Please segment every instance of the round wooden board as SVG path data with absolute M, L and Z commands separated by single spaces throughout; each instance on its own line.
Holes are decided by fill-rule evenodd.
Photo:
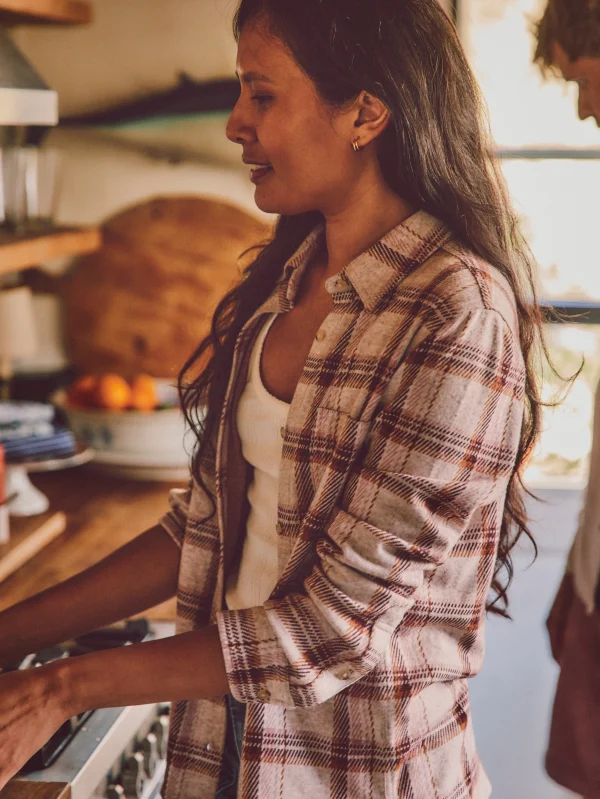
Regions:
M 144 372 L 156 377 L 174 377 L 208 330 L 212 314 L 218 302 L 239 278 L 242 253 L 253 245 L 266 241 L 272 232 L 270 227 L 244 211 L 225 202 L 193 196 L 157 198 L 119 213 L 103 225 L 103 245 L 99 250 L 78 260 L 63 283 L 62 292 L 65 303 L 67 343 L 72 363 L 85 373 L 115 372 L 125 377 Z

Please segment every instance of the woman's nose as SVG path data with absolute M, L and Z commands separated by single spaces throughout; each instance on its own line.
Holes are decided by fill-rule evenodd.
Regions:
M 228 120 L 226 128 L 226 135 L 229 140 L 238 144 L 243 145 L 255 138 L 253 129 L 248 120 L 244 118 L 244 110 L 240 99 L 238 100 Z

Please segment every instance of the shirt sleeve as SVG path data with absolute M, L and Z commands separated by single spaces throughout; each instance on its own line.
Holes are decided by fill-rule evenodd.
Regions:
M 193 482 L 191 479 L 187 489 L 174 489 L 169 492 L 169 502 L 170 510 L 158 521 L 178 546 L 182 548 L 184 539 L 192 493 Z
M 326 701 L 371 671 L 378 664 L 396 628 L 400 625 L 426 575 L 444 563 L 477 508 L 492 502 L 502 503 L 516 460 L 523 417 L 524 367 L 518 339 L 497 311 L 483 309 L 468 312 L 415 342 L 392 377 L 392 394 L 370 424 L 359 460 L 350 473 L 331 516 L 316 538 L 316 564 L 299 591 L 254 608 L 222 611 L 217 620 L 231 692 L 238 701 L 275 703 L 290 707 L 309 707 Z

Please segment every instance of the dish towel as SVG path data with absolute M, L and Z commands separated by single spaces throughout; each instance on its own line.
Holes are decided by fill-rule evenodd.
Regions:
M 34 460 L 44 460 L 73 455 L 76 451 L 76 441 L 72 431 L 53 425 L 54 409 L 51 405 L 32 402 L 0 402 L 0 443 L 5 451 L 7 463 L 12 464 Z
M 35 460 L 44 460 L 72 455 L 76 453 L 76 441 L 72 431 L 65 429 L 56 429 L 51 435 L 43 436 L 35 436 L 7 441 L 2 443 L 5 450 L 7 463 L 12 464 L 20 462 Z

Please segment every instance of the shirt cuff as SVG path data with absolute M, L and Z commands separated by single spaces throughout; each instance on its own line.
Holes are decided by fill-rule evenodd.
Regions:
M 289 708 L 302 708 L 311 707 L 327 701 L 363 676 L 360 665 L 351 661 L 337 663 L 326 670 L 307 663 L 304 668 L 293 668 L 288 659 L 269 619 L 269 612 L 276 613 L 276 602 L 264 606 L 247 609 L 222 611 L 217 614 L 217 623 L 230 690 L 236 700 L 243 703 L 254 702 L 279 705 Z
M 289 667 L 269 622 L 264 606 L 239 610 L 225 610 L 217 614 L 217 621 L 229 685 L 234 699 L 244 703 L 253 702 L 293 706 L 289 689 Z

